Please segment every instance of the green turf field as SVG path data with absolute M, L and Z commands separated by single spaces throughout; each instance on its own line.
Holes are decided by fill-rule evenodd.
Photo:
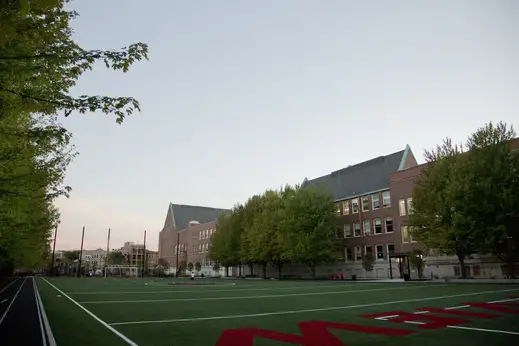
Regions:
M 240 280 L 235 284 L 228 280 L 204 280 L 207 285 L 195 286 L 167 285 L 174 280 L 91 278 L 86 279 L 66 278 L 52 278 L 47 282 L 39 278 L 38 287 L 58 346 L 103 345 L 203 346 L 296 345 L 316 346 L 361 345 L 405 345 L 438 346 L 519 345 L 519 285 L 405 283 L 319 282 Z M 445 310 L 414 314 L 420 308 L 450 308 Z M 489 304 L 482 306 L 464 306 L 468 303 L 502 301 L 506 302 Z M 399 315 L 382 319 L 367 314 Z

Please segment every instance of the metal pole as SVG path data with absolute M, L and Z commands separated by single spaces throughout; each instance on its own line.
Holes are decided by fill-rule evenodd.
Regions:
M 53 276 L 54 270 L 55 253 L 56 243 L 58 227 L 58 225 L 56 225 L 55 230 L 54 239 L 53 250 L 52 254 L 51 263 L 50 276 Z
M 82 260 L 82 254 L 83 250 L 84 238 L 85 226 L 83 226 L 82 233 L 81 246 L 80 250 L 80 254 L 78 264 L 77 277 L 80 277 L 80 273 Z
M 146 229 L 144 232 L 143 253 L 142 266 L 142 277 L 144 278 L 145 267 L 146 261 Z
M 111 230 L 110 227 L 108 231 L 107 242 L 107 251 L 105 261 L 105 272 L 106 270 L 106 266 L 110 263 L 108 263 L 110 251 L 109 249 L 110 239 Z
M 180 249 L 179 244 L 180 238 L 180 234 L 177 230 L 177 243 L 176 248 L 177 246 L 176 261 L 176 277 L 180 276 L 179 275 L 179 255 Z

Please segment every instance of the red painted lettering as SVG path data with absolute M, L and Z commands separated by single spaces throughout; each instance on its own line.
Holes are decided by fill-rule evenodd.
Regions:
M 428 311 L 432 313 L 447 314 L 466 317 L 473 317 L 486 319 L 490 319 L 500 317 L 500 316 L 501 315 L 478 312 L 474 312 L 462 311 L 455 309 L 449 309 L 435 308 L 428 307 L 424 308 L 420 308 L 416 310 L 424 311 Z
M 456 325 L 468 323 L 468 321 L 460 319 L 434 315 L 428 314 L 415 314 L 402 311 L 393 311 L 380 314 L 371 314 L 361 316 L 367 318 L 392 317 L 387 320 L 394 323 L 411 322 L 421 322 L 418 327 L 422 329 L 439 329 L 444 328 L 451 325 Z
M 462 303 L 462 304 L 489 310 L 498 311 L 496 312 L 515 314 L 519 314 L 519 310 L 518 309 L 514 309 L 509 306 L 504 306 L 505 304 L 500 303 L 496 303 L 474 302 L 469 302 L 467 303 Z
M 311 346 L 342 346 L 345 344 L 326 329 L 331 329 L 347 331 L 353 331 L 390 336 L 401 336 L 414 333 L 409 330 L 394 329 L 381 327 L 356 325 L 321 321 L 299 322 L 298 326 L 301 331 L 301 335 L 290 334 L 274 331 L 255 328 L 244 328 L 228 330 L 224 331 L 214 346 L 253 346 L 254 339 L 255 337 L 288 343 L 296 345 Z

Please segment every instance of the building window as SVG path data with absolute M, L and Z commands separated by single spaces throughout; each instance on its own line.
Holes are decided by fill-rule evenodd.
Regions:
M 349 261 L 353 261 L 353 253 L 351 248 L 347 248 L 345 249 L 346 251 L 346 260 Z
M 386 208 L 390 207 L 391 206 L 391 202 L 390 191 L 385 191 L 383 192 L 382 193 L 382 199 L 383 207 Z
M 365 220 L 364 219 L 363 224 L 364 235 L 371 235 L 371 227 L 370 222 L 369 220 Z
M 380 207 L 380 202 L 379 195 L 378 193 L 376 194 L 371 195 L 372 205 L 372 209 L 375 210 L 379 209 Z
M 459 276 L 461 275 L 460 268 L 459 266 L 455 266 L 453 267 L 454 269 L 454 274 L 455 276 Z
M 355 214 L 359 212 L 359 202 L 358 198 L 355 198 L 351 200 L 352 206 L 352 214 Z
M 387 244 L 387 252 L 388 254 L 392 254 L 396 251 L 395 250 L 394 244 Z
M 343 211 L 343 215 L 348 215 L 350 214 L 349 205 L 349 201 L 345 200 L 347 201 L 343 201 L 342 204 Z
M 405 200 L 404 199 L 400 199 L 399 202 L 399 215 L 401 216 L 405 216 L 406 214 Z
M 361 248 L 360 246 L 356 246 L 355 249 L 355 260 L 358 261 L 362 260 L 362 255 Z
M 351 224 L 344 224 L 344 238 L 348 238 L 353 236 L 352 231 Z
M 340 227 L 337 227 L 336 232 L 336 238 L 338 239 L 343 238 L 343 232 Z
M 354 238 L 355 237 L 359 237 L 361 236 L 361 232 L 360 223 L 358 222 L 357 222 L 353 223 Z
M 383 245 L 376 245 L 376 259 L 379 260 L 383 260 L 384 258 L 384 249 Z
M 373 253 L 373 250 L 372 246 L 365 246 L 365 255 L 371 255 L 372 257 Z
M 363 212 L 368 211 L 370 210 L 369 205 L 370 205 L 369 196 L 365 196 L 361 197 L 362 206 L 362 210 Z
M 414 241 L 413 238 L 413 234 L 414 228 L 410 226 L 409 227 L 409 232 L 408 230 L 409 236 L 409 241 L 412 243 L 416 243 L 415 239 Z
M 375 219 L 373 220 L 374 228 L 374 234 L 382 234 L 382 227 L 381 220 L 379 219 Z
M 410 237 L 409 230 L 408 226 L 404 225 L 402 227 L 401 225 L 402 241 L 404 243 L 409 243 L 410 241 Z
M 412 197 L 408 198 L 407 199 L 407 208 L 408 214 L 412 214 L 413 211 L 412 206 Z
M 335 203 L 336 210 L 336 214 L 340 216 L 341 214 L 341 204 L 342 203 L 339 202 Z
M 394 230 L 393 225 L 393 221 L 391 217 L 386 217 L 385 220 L 385 225 L 386 233 L 392 233 Z

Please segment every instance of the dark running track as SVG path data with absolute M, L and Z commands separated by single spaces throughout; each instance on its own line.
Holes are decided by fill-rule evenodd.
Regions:
M 33 277 L 26 277 L 24 278 L 10 279 L 0 285 L 0 345 L 5 346 L 33 346 L 46 345 L 51 346 L 45 333 L 39 310 Z

